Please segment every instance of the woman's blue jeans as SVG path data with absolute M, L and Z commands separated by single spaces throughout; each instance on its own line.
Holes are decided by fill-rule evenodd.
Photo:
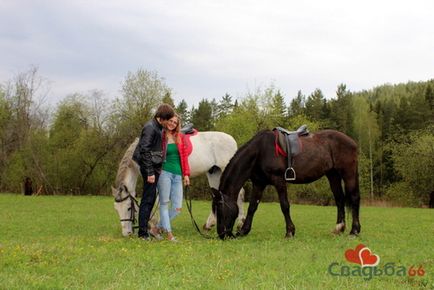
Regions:
M 159 226 L 168 232 L 172 232 L 170 221 L 177 216 L 180 212 L 182 207 L 183 193 L 182 180 L 182 176 L 168 172 L 163 170 L 159 177 L 158 184 L 158 188 L 160 203 L 160 222 Z M 169 207 L 169 203 L 171 203 L 170 209 Z

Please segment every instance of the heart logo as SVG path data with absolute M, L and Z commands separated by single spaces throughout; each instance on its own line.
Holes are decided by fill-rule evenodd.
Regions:
M 361 265 L 362 265 L 362 260 L 360 256 L 360 251 L 361 253 L 362 249 L 366 248 L 366 246 L 362 244 L 359 244 L 355 249 L 355 250 L 350 249 L 345 252 L 345 256 L 347 260 L 347 261 Z
M 362 263 L 361 262 L 362 267 L 374 267 L 378 265 L 380 261 L 380 257 L 378 255 L 372 254 L 371 250 L 369 248 L 365 247 L 359 252 L 359 256 Z
M 380 261 L 380 257 L 377 255 L 373 254 L 371 250 L 363 244 L 359 244 L 353 251 L 353 249 L 349 249 L 345 252 L 345 256 L 348 262 L 349 262 L 361 265 L 363 267 L 374 267 L 378 265 Z

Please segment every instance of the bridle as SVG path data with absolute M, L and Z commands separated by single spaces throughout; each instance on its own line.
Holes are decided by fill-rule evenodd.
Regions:
M 131 200 L 130 207 L 128 210 L 130 211 L 130 218 L 124 219 L 120 219 L 121 222 L 125 222 L 128 221 L 132 222 L 133 226 L 133 230 L 135 228 L 134 225 L 137 221 L 135 213 L 136 213 L 136 206 L 139 207 L 139 205 L 137 199 L 133 196 L 132 196 L 125 185 L 123 185 L 123 189 L 127 194 L 125 197 L 121 198 L 115 198 L 115 202 L 118 203 L 120 203 L 128 199 L 130 199 Z M 121 191 L 121 187 L 119 190 L 119 194 Z
M 222 210 L 226 207 L 230 209 L 234 209 L 234 208 L 233 204 L 231 204 L 225 201 L 224 195 L 220 190 L 220 198 L 215 202 L 218 204 L 222 207 Z M 223 232 L 226 236 L 233 237 L 233 236 L 232 232 L 227 229 L 226 226 L 226 216 L 224 216 L 223 219 L 224 219 L 223 222 L 224 227 Z M 215 195 L 212 193 L 211 193 L 214 200 L 216 199 L 216 195 Z M 217 215 L 217 212 L 216 213 Z

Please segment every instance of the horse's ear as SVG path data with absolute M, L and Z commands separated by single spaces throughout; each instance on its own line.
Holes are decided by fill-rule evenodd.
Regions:
M 111 185 L 112 195 L 116 198 L 118 195 L 118 190 L 116 189 L 112 186 Z

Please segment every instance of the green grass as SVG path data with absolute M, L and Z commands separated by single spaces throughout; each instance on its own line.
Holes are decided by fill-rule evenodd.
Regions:
M 396 289 L 422 288 L 434 290 L 434 211 L 429 209 L 361 207 L 362 234 L 357 238 L 351 238 L 346 234 L 339 236 L 332 235 L 336 213 L 335 207 L 296 205 L 291 206 L 293 220 L 296 226 L 296 237 L 291 240 L 284 240 L 284 222 L 278 203 L 262 203 L 257 211 L 251 233 L 242 239 L 225 241 L 204 239 L 194 231 L 186 208 L 173 224 L 175 234 L 180 242 L 147 242 L 134 238 L 122 238 L 117 215 L 114 210 L 112 198 L 96 196 L 51 196 L 27 197 L 20 195 L 0 194 L 0 289 L 56 289 L 60 288 L 85 289 L 139 289 L 154 288 L 171 289 L 175 288 L 192 289 Z M 426 273 L 423 277 L 394 276 L 380 275 L 371 278 L 352 276 L 333 276 L 328 273 L 328 266 L 335 261 L 341 266 L 354 266 L 345 261 L 344 252 L 362 242 L 381 258 L 380 269 L 387 263 L 408 267 L 422 265 Z M 202 223 L 208 214 L 209 202 L 192 201 L 195 218 Z

